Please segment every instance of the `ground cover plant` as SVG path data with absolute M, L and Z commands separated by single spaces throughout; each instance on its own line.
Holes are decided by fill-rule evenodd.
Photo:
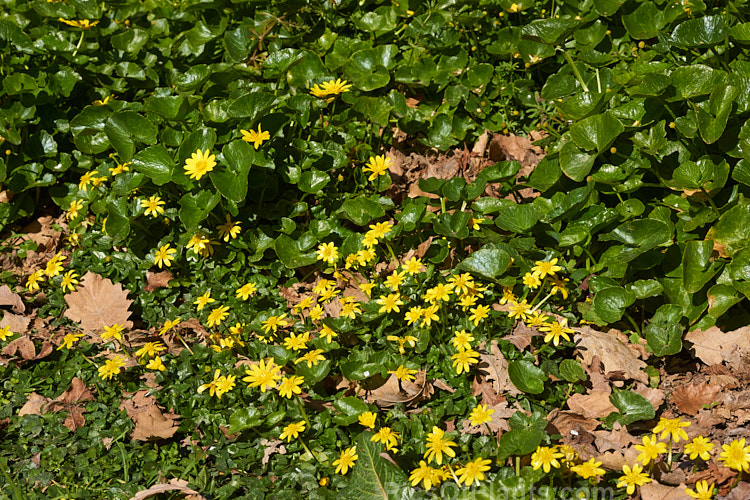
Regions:
M 321 2 L 5 0 L 0 18 L 0 105 L 1 351 L 0 498 L 645 498 L 747 498 L 750 494 L 749 392 L 750 150 L 750 26 L 746 2 L 648 1 Z

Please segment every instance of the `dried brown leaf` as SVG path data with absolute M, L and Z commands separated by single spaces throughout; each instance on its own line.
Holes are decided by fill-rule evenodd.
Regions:
M 36 356 L 36 350 L 33 342 L 27 336 L 23 336 L 15 339 L 8 343 L 2 350 L 2 354 L 8 356 L 14 356 L 19 355 L 25 360 L 33 360 Z
M 82 277 L 80 285 L 76 291 L 66 295 L 65 299 L 69 307 L 65 312 L 65 316 L 73 321 L 78 322 L 85 333 L 90 334 L 101 330 L 105 327 L 119 324 L 128 329 L 132 328 L 133 324 L 129 319 L 131 313 L 128 309 L 133 300 L 127 299 L 128 290 L 124 290 L 120 284 L 113 284 L 111 280 L 102 277 L 89 271 Z
M 426 380 L 426 370 L 421 370 L 416 374 L 414 382 L 406 381 L 399 382 L 398 378 L 393 374 L 388 378 L 384 384 L 368 392 L 367 402 L 377 404 L 380 408 L 393 406 L 397 403 L 402 403 L 409 404 L 429 396 L 432 392 L 432 387 Z
M 9 327 L 10 331 L 12 332 L 21 334 L 26 332 L 28 328 L 30 321 L 30 317 L 6 312 L 3 317 L 0 321 L 0 328 Z
M 33 391 L 28 397 L 27 401 L 22 407 L 19 411 L 19 416 L 30 415 L 41 415 L 43 411 L 44 406 L 50 401 L 49 399 L 40 395 Z
M 283 455 L 285 455 L 287 452 L 282 440 L 278 439 L 269 440 L 262 438 L 260 444 L 265 447 L 264 449 L 264 454 L 262 458 L 262 465 L 267 465 L 270 459 L 271 455 L 277 453 Z
M 642 369 L 646 367 L 646 363 L 639 359 L 635 351 L 621 341 L 617 336 L 607 332 L 600 332 L 585 326 L 576 330 L 575 338 L 577 345 L 577 353 L 582 358 L 584 363 L 590 366 L 594 356 L 599 356 L 604 366 L 606 372 L 623 372 L 627 377 L 647 384 L 649 379 L 647 374 Z
M 652 479 L 652 481 L 640 487 L 641 500 L 692 500 L 690 496 L 685 493 L 686 484 L 681 484 L 678 486 L 671 486 L 659 483 Z
M 173 436 L 177 430 L 179 425 L 175 419 L 180 417 L 177 414 L 165 413 L 157 406 L 156 399 L 152 396 L 148 395 L 147 391 L 138 391 L 129 399 L 125 399 L 121 401 L 120 409 L 124 409 L 135 424 L 135 429 L 131 432 L 131 437 L 135 440 L 145 441 L 157 439 L 167 439 Z
M 743 354 L 750 353 L 750 327 L 743 327 L 726 333 L 714 326 L 704 330 L 696 329 L 686 334 L 685 340 L 692 343 L 696 356 L 708 365 L 714 365 L 725 361 L 729 366 L 737 366 Z
M 717 400 L 717 396 L 721 393 L 722 387 L 718 385 L 699 383 L 693 383 L 686 385 L 681 385 L 676 388 L 672 394 L 671 400 L 681 412 L 690 415 L 696 415 L 702 409 L 703 405 L 708 405 Z
M 185 495 L 189 495 L 196 500 L 205 500 L 205 497 L 196 491 L 188 487 L 188 481 L 180 479 L 174 478 L 167 483 L 156 484 L 145 490 L 140 491 L 134 496 L 129 499 L 132 500 L 142 500 L 157 495 L 171 491 L 179 491 Z
M 25 306 L 20 296 L 12 291 L 7 285 L 2 285 L 0 288 L 0 306 L 11 306 L 12 311 L 18 314 L 23 314 L 25 311 Z
M 490 343 L 489 352 L 480 345 L 480 360 L 477 366 L 478 375 L 481 376 L 481 383 L 487 382 L 491 383 L 492 392 L 496 395 L 500 396 L 521 394 L 519 390 L 514 386 L 510 380 L 508 372 L 508 363 L 501 351 L 496 340 L 494 340 Z
M 155 273 L 148 270 L 146 273 L 147 282 L 143 289 L 147 292 L 152 292 L 158 288 L 167 288 L 169 282 L 173 277 L 170 271 L 165 270 Z

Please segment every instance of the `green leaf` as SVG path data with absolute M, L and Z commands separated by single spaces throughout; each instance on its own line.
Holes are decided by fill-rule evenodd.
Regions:
M 240 433 L 250 428 L 255 427 L 263 423 L 263 417 L 260 411 L 253 406 L 245 406 L 233 412 L 229 419 L 229 426 L 228 433 L 231 434 Z
M 211 74 L 211 68 L 204 64 L 196 64 L 198 65 L 193 65 L 184 73 L 173 72 L 172 77 L 172 82 L 173 84 L 179 92 L 192 92 L 198 89 L 208 78 Z
M 625 129 L 618 119 L 608 112 L 594 115 L 577 122 L 572 125 L 570 130 L 571 138 L 579 148 L 586 150 L 595 150 L 600 153 L 609 148 L 614 141 Z
M 585 381 L 588 378 L 584 369 L 579 361 L 571 359 L 564 359 L 560 364 L 559 370 L 560 374 L 566 381 L 571 382 Z
M 198 226 L 208 215 L 221 199 L 221 193 L 202 190 L 196 194 L 192 193 L 186 193 L 179 201 L 180 208 L 179 211 L 179 216 L 188 233 L 197 230 Z
M 635 299 L 634 295 L 623 288 L 619 286 L 605 288 L 597 292 L 594 296 L 592 303 L 593 309 L 600 318 L 608 323 L 614 323 L 620 320 L 625 313 L 625 309 L 633 303 Z
M 654 38 L 659 34 L 666 24 L 664 17 L 664 13 L 652 2 L 644 2 L 639 5 L 639 7 L 629 14 L 622 15 L 622 22 L 631 37 L 635 39 L 647 39 Z
M 527 24 L 522 28 L 521 32 L 524 37 L 547 44 L 556 45 L 562 42 L 563 39 L 568 36 L 580 22 L 570 18 L 550 18 L 548 19 L 536 19 Z
M 384 63 L 389 64 L 392 54 L 390 49 L 386 50 L 388 54 L 385 58 L 377 49 L 363 49 L 353 53 L 349 60 L 349 64 L 344 65 L 344 72 L 346 77 L 360 90 L 368 92 L 386 86 L 390 80 L 390 75 L 388 70 Z M 397 52 L 396 46 L 386 46 L 386 47 L 392 47 Z
M 170 120 L 175 120 L 181 114 L 183 105 L 185 103 L 185 99 L 180 95 L 174 96 L 160 96 L 162 97 L 153 96 L 149 97 L 144 100 L 144 111 L 149 112 L 153 112 L 161 116 Z
M 657 246 L 667 246 L 671 244 L 672 236 L 672 228 L 666 223 L 660 220 L 648 218 L 634 220 L 623 223 L 610 233 L 598 236 L 601 241 L 615 240 L 632 247 L 637 247 L 643 252 Z
M 509 362 L 508 369 L 509 378 L 514 385 L 521 391 L 532 394 L 540 394 L 544 389 L 544 382 L 547 378 L 543 371 L 532 363 L 524 360 L 515 360 Z
M 720 253 L 731 257 L 735 252 L 745 247 L 750 246 L 750 234 L 747 230 L 750 225 L 750 201 L 740 194 L 737 204 L 725 212 L 707 233 L 705 239 L 714 241 L 721 249 Z
M 738 295 L 735 287 L 727 284 L 716 284 L 709 289 L 707 293 L 708 301 L 709 305 L 708 310 L 708 315 L 713 318 L 719 318 L 725 313 L 734 305 L 742 300 L 742 297 Z
M 525 428 L 515 428 L 503 433 L 500 439 L 498 458 L 503 459 L 513 455 L 522 456 L 526 455 L 532 452 L 540 445 L 544 435 L 540 429 L 527 427 Z
M 158 129 L 151 121 L 137 113 L 132 111 L 119 111 L 111 115 L 108 119 L 105 125 L 104 130 L 113 146 L 114 146 L 123 162 L 130 161 L 133 156 L 135 148 L 134 140 L 148 144 L 155 144 Z
M 489 280 L 495 280 L 507 270 L 510 264 L 510 255 L 502 249 L 485 246 L 474 252 L 457 266 L 458 270 L 466 271 Z
M 611 395 L 609 399 L 622 415 L 622 421 L 625 425 L 642 420 L 652 420 L 655 416 L 655 410 L 649 401 L 643 396 L 634 392 L 624 391 L 620 391 Z
M 469 229 L 468 224 L 471 214 L 467 212 L 457 210 L 451 214 L 449 213 L 441 213 L 433 222 L 433 228 L 435 232 L 440 235 L 459 239 L 463 239 L 469 237 Z
M 663 290 L 663 285 L 656 280 L 652 279 L 647 280 L 638 280 L 632 283 L 626 284 L 625 288 L 630 292 L 634 294 L 636 299 L 644 299 L 661 294 Z
M 248 173 L 256 157 L 256 151 L 250 144 L 243 140 L 236 140 L 226 145 L 222 150 L 222 154 L 228 165 L 225 169 L 222 165 L 208 174 L 214 186 L 225 198 L 238 203 L 246 199 L 248 187 Z
M 349 220 L 360 226 L 364 226 L 374 219 L 385 215 L 385 211 L 380 204 L 364 196 L 358 197 L 347 200 L 343 203 L 339 213 Z
M 727 25 L 727 17 L 723 15 L 716 15 L 714 16 L 702 16 L 687 20 L 675 27 L 670 37 L 671 43 L 680 47 L 709 47 L 723 42 L 727 37 L 729 33 L 729 29 Z
M 721 136 L 725 129 L 735 101 L 740 93 L 740 88 L 729 85 L 718 87 L 712 91 L 708 104 L 703 103 L 696 107 L 698 126 L 701 136 L 706 144 L 711 144 L 717 141 Z
M 565 175 L 574 181 L 578 182 L 582 182 L 586 177 L 590 173 L 596 159 L 596 155 L 587 153 L 579 148 L 572 142 L 566 142 L 561 149 L 559 155 L 559 164 L 562 171 Z
M 524 233 L 531 229 L 539 220 L 540 215 L 539 210 L 535 204 L 515 204 L 510 206 L 496 216 L 495 222 L 498 227 L 504 230 L 519 233 Z
M 680 97 L 685 100 L 710 93 L 724 82 L 726 75 L 723 71 L 715 70 L 708 66 L 697 64 L 686 66 L 679 66 L 670 74 L 671 82 Z
M 112 237 L 114 243 L 118 243 L 125 240 L 130 231 L 130 221 L 127 200 L 124 196 L 106 204 L 107 218 L 105 226 L 105 233 Z
M 738 182 L 750 186 L 750 161 L 743 158 L 737 163 L 732 171 L 732 178 Z
M 141 151 L 133 157 L 132 163 L 135 170 L 144 173 L 155 185 L 160 186 L 165 184 L 171 180 L 175 166 L 174 161 L 165 147 L 160 144 L 155 146 L 151 146 Z
M 7 41 L 13 44 L 16 48 L 18 50 L 31 55 L 34 52 L 32 40 L 17 24 L 9 19 L 0 19 L 0 39 Z
M 366 379 L 387 371 L 386 369 L 381 363 L 372 363 L 356 361 L 350 361 L 341 364 L 341 371 L 343 376 L 347 379 L 357 381 Z
M 315 385 L 326 377 L 330 371 L 331 365 L 331 360 L 323 360 L 312 366 L 308 367 L 306 363 L 302 363 L 296 366 L 296 373 L 304 378 L 306 384 Z
M 695 293 L 702 289 L 723 267 L 722 261 L 718 260 L 711 262 L 711 258 L 713 250 L 713 241 L 709 240 L 692 240 L 686 242 L 682 257 L 682 271 L 683 285 L 686 291 L 691 293 Z
M 317 257 L 315 252 L 303 252 L 300 248 L 299 241 L 283 234 L 278 237 L 274 243 L 274 250 L 284 266 L 290 269 L 311 265 L 317 261 Z
M 241 118 L 250 117 L 253 122 L 261 116 L 267 113 L 278 102 L 273 94 L 266 92 L 257 92 L 257 91 L 239 97 L 231 102 L 227 111 L 230 117 Z
M 346 397 L 334 401 L 333 406 L 342 414 L 336 415 L 333 418 L 335 423 L 339 425 L 349 425 L 358 421 L 358 416 L 368 410 L 368 406 L 361 399 L 354 397 Z
M 329 174 L 313 168 L 314 169 L 308 170 L 303 172 L 298 183 L 300 190 L 307 193 L 317 193 L 331 181 Z
M 384 450 L 381 445 L 371 441 L 372 433 L 366 430 L 360 434 L 357 444 L 357 453 L 359 457 L 355 465 L 350 479 L 345 489 L 341 491 L 342 497 L 363 500 L 401 500 L 402 496 L 402 489 L 407 487 L 406 477 L 400 469 L 380 455 Z
M 684 328 L 680 322 L 683 316 L 682 312 L 682 308 L 674 304 L 663 304 L 657 310 L 644 330 L 644 334 L 649 346 L 653 351 L 656 356 L 660 356 L 673 355 L 679 353 L 682 349 L 682 336 L 684 332 Z

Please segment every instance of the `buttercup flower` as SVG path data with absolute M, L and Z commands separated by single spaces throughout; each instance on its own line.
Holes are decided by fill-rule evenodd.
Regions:
M 249 143 L 253 143 L 254 147 L 256 150 L 261 146 L 264 141 L 270 139 L 270 135 L 268 131 L 262 131 L 261 124 L 258 124 L 258 130 L 256 131 L 251 129 L 250 131 L 244 130 L 245 129 L 240 130 L 243 140 Z
M 177 250 L 171 247 L 170 244 L 165 244 L 160 247 L 155 253 L 154 262 L 161 270 L 162 266 L 171 267 L 171 264 L 174 259 L 173 254 L 177 253 Z
M 701 436 L 697 436 L 689 443 L 685 445 L 684 449 L 685 453 L 689 454 L 689 459 L 694 460 L 698 457 L 705 461 L 710 460 L 710 451 L 714 448 L 714 444 L 709 441 L 706 437 Z
M 686 487 L 685 492 L 691 497 L 700 500 L 711 500 L 713 497 L 715 484 L 714 486 L 713 482 L 710 486 L 706 480 L 701 480 L 696 483 L 695 487 L 695 491 Z
M 262 328 L 267 335 L 270 331 L 277 332 L 279 327 L 283 327 L 289 324 L 285 319 L 286 314 L 282 314 L 278 316 L 269 316 L 267 320 L 261 322 Z
M 58 20 L 70 26 L 76 27 L 85 30 L 87 30 L 97 25 L 101 21 L 97 20 L 92 22 L 88 19 L 76 20 L 67 20 L 61 17 Z
M 31 274 L 27 279 L 27 290 L 32 291 L 39 290 L 40 288 L 39 282 L 44 280 L 44 271 L 40 269 Z
M 64 348 L 72 349 L 73 345 L 80 340 L 83 336 L 83 334 L 75 334 L 67 333 L 64 337 L 62 343 L 58 346 L 57 350 L 60 350 Z M 4 341 L 6 336 L 2 333 L 8 334 L 10 333 L 7 326 L 6 328 L 0 329 L 0 340 Z
M 467 486 L 471 486 L 475 480 L 478 482 L 485 479 L 484 473 L 490 469 L 491 460 L 485 459 L 479 457 L 473 461 L 467 463 L 464 468 L 459 468 L 456 472 L 459 483 Z
M 304 381 L 304 377 L 300 376 L 291 376 L 287 377 L 284 377 L 278 387 L 278 391 L 280 396 L 290 399 L 292 398 L 294 394 L 301 394 L 301 390 L 300 386 Z
M 298 364 L 302 362 L 306 362 L 308 368 L 312 367 L 317 365 L 319 361 L 324 361 L 326 358 L 322 355 L 323 349 L 316 349 L 311 351 L 310 351 L 296 360 L 295 359 L 295 364 Z
M 314 84 L 309 93 L 316 97 L 321 98 L 338 95 L 344 92 L 348 92 L 352 86 L 351 84 L 347 84 L 346 80 L 337 79 L 335 80 L 329 80 L 320 84 Z
M 423 483 L 423 487 L 428 491 L 434 486 L 439 486 L 445 476 L 442 470 L 428 466 L 424 460 L 420 460 L 419 467 L 411 471 L 410 478 L 411 484 L 414 488 L 421 482 Z
M 135 352 L 136 356 L 140 358 L 147 357 L 153 357 L 157 355 L 166 349 L 163 343 L 157 341 L 157 342 L 146 342 L 142 348 Z
M 347 474 L 348 470 L 352 467 L 358 458 L 356 451 L 356 446 L 345 449 L 340 453 L 340 458 L 334 461 L 333 464 L 336 468 L 335 473 L 339 473 L 343 475 Z
M 301 422 L 292 423 L 286 426 L 279 438 L 283 440 L 286 439 L 289 443 L 294 438 L 298 437 L 300 432 L 304 431 L 306 425 L 304 421 L 299 421 Z
M 651 461 L 656 459 L 660 455 L 667 452 L 667 446 L 665 442 L 659 442 L 656 435 L 644 436 L 642 439 L 643 445 L 635 445 L 635 449 L 641 452 L 636 459 L 639 461 L 645 466 Z
M 253 283 L 248 283 L 236 290 L 236 297 L 242 299 L 243 301 L 248 299 L 252 295 L 258 291 L 257 286 Z
M 602 462 L 597 462 L 593 457 L 586 462 L 572 467 L 570 469 L 584 479 L 589 479 L 589 478 L 604 474 L 605 470 L 601 468 Z
M 164 324 L 160 330 L 159 334 L 163 336 L 165 334 L 171 329 L 176 326 L 181 322 L 181 317 L 180 319 L 179 317 L 174 320 L 167 320 Z
M 536 261 L 534 266 L 531 268 L 532 272 L 540 279 L 543 279 L 547 276 L 555 276 L 557 272 L 561 271 L 563 269 L 561 267 L 556 265 L 558 261 L 558 258 L 554 258 L 549 261 Z
M 542 468 L 545 473 L 549 473 L 552 467 L 556 468 L 560 468 L 560 462 L 556 459 L 564 457 L 563 453 L 557 452 L 552 448 L 539 446 L 532 455 L 531 460 L 531 464 L 534 470 Z
M 378 176 L 382 175 L 386 175 L 391 163 L 390 158 L 383 155 L 378 155 L 369 159 L 365 167 L 362 168 L 364 173 L 370 172 L 370 176 L 368 178 L 369 181 L 374 181 Z
M 641 486 L 651 481 L 651 479 L 647 473 L 643 472 L 643 468 L 638 464 L 634 464 L 632 469 L 627 465 L 623 465 L 622 472 L 623 470 L 624 475 L 620 477 L 616 486 L 619 488 L 626 487 L 626 491 L 628 495 L 633 495 L 636 486 Z
M 397 450 L 396 446 L 398 445 L 399 434 L 391 429 L 390 427 L 383 427 L 371 437 L 371 441 L 376 442 L 382 442 L 385 446 L 387 450 L 396 452 Z
M 121 355 L 116 355 L 113 359 L 105 361 L 104 365 L 98 368 L 99 376 L 103 379 L 110 379 L 121 372 L 121 368 L 126 365 L 126 358 Z
M 338 250 L 334 243 L 330 242 L 320 244 L 316 252 L 318 260 L 322 260 L 329 264 L 334 264 L 338 261 L 339 257 Z
M 241 231 L 241 224 L 238 222 L 233 222 L 230 215 L 226 214 L 225 218 L 226 222 L 222 225 L 217 228 L 220 237 L 227 243 L 230 239 L 235 239 L 239 235 Z
M 111 338 L 114 338 L 119 341 L 122 337 L 122 332 L 124 331 L 124 327 L 118 323 L 113 325 L 104 327 L 105 332 L 101 334 L 101 339 L 104 340 Z
M 148 200 L 141 200 L 140 204 L 145 207 L 144 216 L 152 215 L 155 219 L 156 218 L 165 211 L 162 205 L 165 205 L 165 202 L 158 196 L 150 196 Z
M 750 468 L 750 446 L 745 446 L 746 438 L 732 441 L 729 445 L 723 444 L 722 447 L 724 451 L 722 451 L 718 460 L 723 461 L 725 467 L 739 471 L 743 471 L 747 472 Z
M 453 361 L 453 366 L 456 370 L 459 375 L 464 372 L 468 373 L 470 368 L 470 364 L 478 364 L 479 353 L 473 350 L 469 349 L 469 350 L 459 352 L 451 357 Z
M 388 371 L 389 374 L 394 374 L 399 381 L 412 381 L 415 379 L 414 375 L 419 371 L 417 370 L 408 368 L 402 365 L 401 365 L 395 370 Z
M 377 416 L 378 415 L 372 412 L 368 411 L 363 413 L 358 416 L 358 420 L 360 424 L 371 429 L 375 428 L 374 427 Z
M 76 278 L 79 276 L 74 270 L 70 270 L 64 274 L 61 284 L 61 287 L 64 293 L 66 290 L 66 288 L 71 292 L 75 291 L 76 285 L 80 282 Z
M 158 371 L 165 371 L 166 367 L 163 363 L 161 356 L 157 356 L 151 359 L 150 359 L 146 366 L 147 369 Z
M 479 404 L 472 410 L 469 416 L 470 424 L 473 426 L 477 426 L 486 423 L 490 422 L 495 411 L 494 409 L 488 409 L 486 404 Z
M 490 307 L 485 305 L 479 305 L 475 308 L 471 308 L 469 312 L 473 313 L 469 316 L 469 320 L 473 322 L 476 328 L 481 320 L 489 316 Z
M 216 165 L 215 155 L 210 154 L 210 150 L 206 148 L 205 153 L 199 149 L 194 153 L 192 153 L 191 157 L 186 160 L 184 167 L 184 169 L 191 179 L 200 180 L 205 175 L 213 170 Z
M 215 299 L 211 298 L 210 294 L 210 290 L 201 295 L 192 303 L 197 306 L 197 311 L 201 311 L 207 304 L 215 302 Z
M 541 331 L 547 333 L 543 341 L 548 342 L 552 341 L 555 346 L 559 346 L 560 338 L 566 339 L 565 340 L 570 342 L 570 338 L 568 334 L 572 334 L 573 330 L 567 327 L 567 319 L 563 318 L 560 322 L 556 321 L 550 324 L 546 324 L 538 329 Z
M 464 329 L 460 331 L 456 331 L 452 340 L 452 343 L 455 348 L 460 351 L 463 351 L 471 349 L 471 342 L 475 339 L 471 333 L 467 333 Z
M 212 327 L 221 324 L 225 320 L 228 315 L 229 307 L 227 306 L 220 306 L 213 309 L 209 315 L 207 321 L 208 327 Z
M 248 387 L 260 387 L 261 392 L 274 388 L 281 377 L 279 373 L 281 367 L 275 364 L 272 358 L 268 358 L 267 360 L 261 359 L 257 365 L 253 365 L 248 369 L 246 371 L 247 376 L 242 379 L 244 381 L 249 383 Z
M 663 439 L 671 435 L 672 440 L 676 443 L 680 441 L 680 439 L 688 440 L 687 433 L 682 429 L 691 425 L 690 422 L 684 422 L 679 418 L 672 419 L 660 418 L 660 420 L 656 427 L 652 430 L 655 435 L 662 431 L 661 438 Z
M 429 461 L 435 460 L 438 465 L 442 464 L 443 457 L 443 453 L 450 457 L 455 457 L 455 452 L 452 448 L 458 445 L 453 441 L 445 439 L 444 435 L 444 431 L 434 425 L 432 431 L 427 436 L 427 442 L 426 446 L 427 450 L 423 456 Z

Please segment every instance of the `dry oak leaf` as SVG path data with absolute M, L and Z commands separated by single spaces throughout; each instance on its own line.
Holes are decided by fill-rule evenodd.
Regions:
M 380 407 L 388 407 L 393 406 L 397 403 L 403 403 L 408 404 L 416 401 L 420 399 L 428 399 L 433 391 L 431 384 L 426 383 L 426 370 L 420 370 L 415 377 L 415 381 L 402 381 L 399 386 L 399 381 L 395 374 L 391 374 L 384 384 L 370 391 L 367 396 L 369 403 L 373 403 Z
M 609 451 L 594 458 L 598 461 L 602 462 L 602 467 L 614 471 L 622 471 L 622 466 L 627 464 L 630 468 L 635 463 L 636 463 L 639 452 L 634 448 L 633 447 L 623 450 Z
M 616 451 L 627 448 L 634 444 L 640 443 L 640 441 L 629 433 L 626 427 L 617 422 L 613 426 L 612 430 L 602 430 L 594 431 L 595 441 L 596 448 L 601 452 Z
M 600 392 L 585 395 L 583 394 L 575 394 L 567 400 L 568 407 L 572 412 L 577 413 L 587 418 L 593 418 L 595 419 L 604 418 L 613 412 L 617 412 L 617 408 L 609 401 L 610 393 Z
M 36 393 L 37 392 L 33 392 L 29 394 L 26 404 L 25 403 L 19 411 L 19 416 L 30 415 L 41 415 L 43 411 L 43 407 L 50 401 L 49 399 Z
M 128 309 L 133 301 L 126 298 L 129 292 L 119 284 L 113 284 L 112 281 L 89 271 L 81 279 L 80 285 L 77 290 L 64 296 L 69 308 L 65 312 L 65 316 L 72 321 L 79 323 L 84 333 L 91 334 L 101 330 L 106 327 L 118 324 L 127 329 L 132 328 L 133 324 L 129 319 L 131 313 Z
M 652 481 L 641 486 L 639 490 L 641 496 L 641 500 L 693 500 L 690 496 L 685 493 L 686 484 L 681 484 L 678 486 L 672 486 L 661 484 L 652 479 Z
M 490 344 L 488 353 L 485 349 L 486 345 L 480 344 L 479 348 L 480 358 L 477 368 L 478 373 L 484 381 L 490 381 L 492 389 L 496 395 L 517 395 L 521 392 L 514 386 L 510 380 L 508 372 L 508 363 L 501 351 L 496 340 L 493 340 Z
M 531 340 L 533 337 L 542 335 L 537 328 L 527 326 L 523 321 L 519 321 L 515 326 L 510 335 L 506 335 L 503 339 L 508 341 L 514 345 L 520 350 L 522 351 L 531 344 Z
M 575 341 L 577 345 L 577 353 L 583 360 L 585 364 L 590 366 L 594 356 L 599 356 L 604 366 L 605 372 L 623 372 L 627 377 L 648 384 L 649 376 L 642 370 L 647 366 L 645 362 L 639 359 L 634 350 L 624 343 L 615 335 L 611 333 L 597 331 L 587 326 L 575 329 Z
M 135 428 L 130 435 L 135 440 L 146 441 L 154 439 L 167 439 L 173 436 L 178 428 L 178 424 L 175 420 L 180 415 L 168 413 L 162 413 L 156 403 L 156 399 L 146 391 L 137 391 L 131 399 L 125 399 L 121 402 L 120 409 L 124 409 L 135 424 Z
M 155 273 L 148 270 L 146 273 L 147 282 L 143 289 L 147 292 L 152 292 L 158 288 L 167 288 L 169 282 L 173 277 L 170 271 L 165 270 Z
M 8 343 L 2 350 L 2 355 L 11 356 L 19 355 L 25 360 L 33 360 L 36 356 L 36 350 L 33 342 L 27 337 L 23 336 L 15 339 Z
M 264 446 L 264 454 L 262 458 L 262 465 L 267 465 L 270 459 L 271 455 L 277 453 L 284 456 L 287 452 L 282 440 L 278 439 L 268 440 L 264 438 L 260 442 L 261 445 Z
M 11 306 L 12 312 L 19 314 L 23 314 L 25 311 L 25 306 L 20 296 L 12 291 L 7 285 L 0 286 L 0 306 Z
M 145 490 L 140 491 L 134 496 L 129 499 L 132 500 L 141 500 L 160 494 L 171 491 L 179 491 L 186 495 L 185 500 L 205 500 L 205 497 L 196 491 L 188 487 L 189 482 L 181 479 L 173 478 L 167 483 L 156 484 Z
M 550 426 L 554 427 L 561 436 L 570 435 L 577 435 L 587 432 L 589 433 L 595 430 L 599 425 L 599 421 L 571 411 L 562 411 L 558 409 L 554 409 L 547 416 Z
M 6 312 L 3 317 L 0 321 L 0 328 L 3 328 L 7 326 L 10 330 L 12 332 L 21 334 L 26 332 L 30 323 L 30 317 Z
M 709 366 L 718 364 L 724 361 L 731 365 L 738 363 L 743 353 L 750 353 L 750 327 L 743 327 L 729 332 L 725 332 L 714 326 L 704 330 L 697 329 L 686 333 L 685 340 L 692 343 L 696 356 Z
M 696 415 L 702 409 L 703 405 L 708 405 L 717 400 L 717 396 L 721 393 L 722 387 L 718 385 L 699 383 L 694 383 L 687 385 L 681 385 L 674 390 L 671 397 L 671 401 L 676 405 L 680 412 L 690 415 Z

